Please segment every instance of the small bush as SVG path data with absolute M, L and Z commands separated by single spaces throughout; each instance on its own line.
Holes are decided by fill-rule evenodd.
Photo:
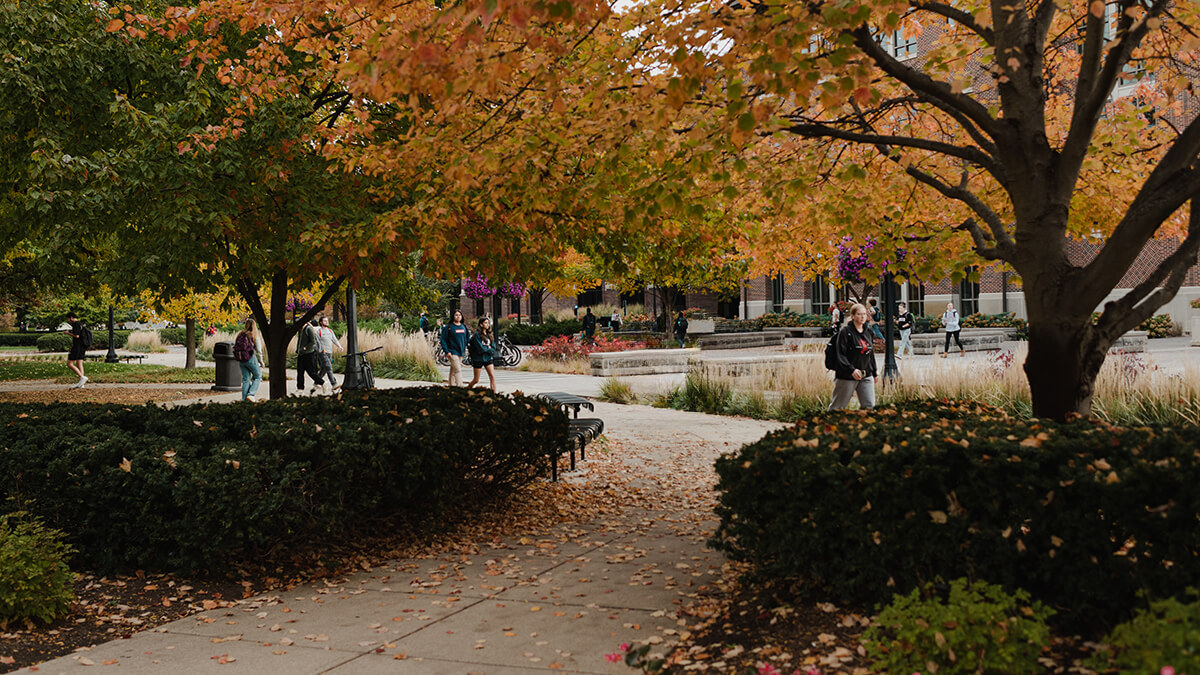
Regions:
M 1200 598 L 1187 604 L 1173 598 L 1150 603 L 1150 609 L 1139 610 L 1133 619 L 1116 627 L 1105 641 L 1116 652 L 1099 654 L 1090 665 L 1101 671 L 1115 668 L 1118 673 L 1158 673 L 1161 667 L 1170 666 L 1179 674 L 1200 673 Z M 1194 598 L 1197 592 L 1192 588 L 1189 592 Z
M 10 622 L 18 621 L 30 626 L 36 621 L 47 623 L 66 614 L 74 597 L 72 586 L 73 577 L 65 561 L 73 550 L 62 542 L 63 533 L 44 527 L 38 518 L 30 518 L 27 513 L 18 512 L 0 516 L 0 628 L 7 628 Z
M 897 595 L 880 613 L 864 636 L 869 655 L 881 671 L 895 673 L 932 672 L 949 675 L 1006 675 L 1037 672 L 1040 668 L 1037 659 L 1043 647 L 1049 645 L 1050 633 L 1045 620 L 1055 612 L 1036 602 L 1030 602 L 1028 593 L 1018 590 L 1010 595 L 997 585 L 958 579 L 950 582 L 948 598 L 944 600 L 932 585 L 906 595 Z
M 1162 338 L 1171 337 L 1174 330 L 1174 324 L 1169 314 L 1159 314 L 1149 318 L 1137 326 L 1134 330 L 1143 331 L 1147 332 L 1149 338 Z M 1100 312 L 1093 312 L 1091 316 L 1093 324 L 1097 322 L 1101 314 Z
M 610 377 L 605 379 L 602 383 L 599 397 L 599 400 L 609 402 L 621 404 L 628 404 L 635 403 L 637 398 L 628 382 L 614 377 Z
M 435 387 L 346 393 L 338 397 L 291 398 L 252 405 L 209 404 L 175 407 L 62 404 L 46 405 L 0 404 L 0 446 L 1 503 L 26 503 L 49 524 L 66 532 L 84 563 L 101 570 L 190 570 L 225 566 L 297 545 L 352 537 L 357 529 L 385 527 L 398 519 L 428 517 L 468 500 L 505 494 L 548 472 L 550 452 L 566 445 L 567 419 L 555 406 L 536 398 L 500 396 L 485 390 Z
M 765 327 L 825 327 L 830 325 L 832 321 L 831 315 L 827 314 L 817 315 L 807 313 L 801 314 L 786 308 L 783 312 L 763 314 L 760 318 L 760 326 Z
M 908 402 L 870 411 L 813 415 L 718 460 L 721 523 L 713 543 L 736 559 L 752 561 L 766 574 L 803 578 L 811 587 L 848 601 L 880 602 L 940 578 L 972 577 L 1011 588 L 1024 588 L 1081 628 L 1105 629 L 1127 618 L 1141 590 L 1156 598 L 1173 596 L 1187 586 L 1200 584 L 1200 530 L 1194 526 L 1200 516 L 1200 459 L 1195 452 L 1194 428 L 1159 425 L 1125 428 L 1083 420 L 1063 424 L 1013 418 L 984 404 L 943 401 Z

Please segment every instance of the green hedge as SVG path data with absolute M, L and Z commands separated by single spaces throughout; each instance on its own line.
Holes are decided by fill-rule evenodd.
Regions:
M 186 327 L 176 327 L 172 328 L 163 328 L 158 330 L 160 341 L 164 344 L 170 344 L 186 346 Z M 196 332 L 197 343 L 203 339 L 203 329 L 197 326 Z
M 36 341 L 36 345 L 39 352 L 68 352 L 71 346 L 72 338 L 65 333 L 54 333 L 42 334 Z M 93 342 L 88 350 L 108 350 L 108 330 L 103 331 L 93 330 Z M 126 347 L 129 334 L 133 331 L 125 330 L 115 330 L 113 334 L 116 349 Z
M 547 338 L 578 333 L 582 330 L 582 324 L 580 320 L 574 319 L 559 321 L 552 318 L 548 318 L 543 324 L 515 324 L 517 323 L 504 321 L 500 327 L 502 334 L 506 335 L 510 341 L 517 345 L 538 345 L 544 342 Z
M 883 602 L 928 582 L 965 576 L 1024 590 L 1058 610 L 1061 618 L 1098 629 L 1113 625 L 1139 606 L 1138 593 L 1146 590 L 1152 598 L 1169 597 L 1200 581 L 1200 454 L 1196 449 L 1196 429 L 1158 426 L 1123 428 L 1082 420 L 1066 424 L 1009 418 L 1002 411 L 973 402 L 921 401 L 892 409 L 815 415 L 718 460 L 721 522 L 713 543 L 736 559 L 753 561 L 765 573 L 797 577 L 843 601 Z
M 465 500 L 515 490 L 547 472 L 549 451 L 566 444 L 567 418 L 554 406 L 533 397 L 496 395 L 485 390 L 435 387 L 348 393 L 338 397 L 291 398 L 257 404 L 207 404 L 173 408 L 58 404 L 52 405 L 0 404 L 0 419 L 13 421 L 0 427 L 0 475 L 5 476 L 0 500 L 9 510 L 19 504 L 67 534 L 84 565 L 100 570 L 212 570 L 296 546 L 350 538 L 356 531 L 375 530 L 401 517 L 427 517 Z
M 17 332 L 0 332 L 0 346 L 23 346 L 32 347 L 36 346 L 38 338 L 48 334 L 43 332 L 27 332 L 23 333 Z

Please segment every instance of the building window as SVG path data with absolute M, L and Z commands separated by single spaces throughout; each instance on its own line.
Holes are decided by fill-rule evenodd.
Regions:
M 884 44 L 885 48 L 890 48 L 889 51 L 894 57 L 901 60 L 911 58 L 917 54 L 917 50 L 918 36 L 913 32 L 909 32 L 907 37 L 904 30 L 894 30 Z
M 979 304 L 980 286 L 978 282 L 972 282 L 969 277 L 964 279 L 960 284 L 960 305 L 959 310 L 961 316 L 979 313 Z
M 623 309 L 631 305 L 640 305 L 644 306 L 646 304 L 645 297 L 645 288 L 643 287 L 633 291 L 621 293 L 619 297 L 620 304 Z
M 785 287 L 783 275 L 780 273 L 771 278 L 771 302 L 772 312 L 779 313 L 783 311 L 784 307 L 784 289 Z
M 717 316 L 728 319 L 736 319 L 740 317 L 740 304 L 739 291 L 730 291 L 729 293 L 719 296 L 717 306 Z
M 603 285 L 602 283 L 577 295 L 576 304 L 580 307 L 587 307 L 603 303 Z
M 818 275 L 811 283 L 812 314 L 828 314 L 830 311 L 830 289 L 828 281 L 823 275 Z
M 916 283 L 908 282 L 908 296 L 907 309 L 915 316 L 923 316 L 925 313 L 925 291 L 923 283 Z

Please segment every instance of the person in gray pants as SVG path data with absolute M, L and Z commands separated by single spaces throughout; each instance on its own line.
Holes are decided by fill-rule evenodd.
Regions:
M 835 371 L 835 383 L 829 410 L 840 410 L 845 408 L 856 393 L 861 409 L 872 409 L 875 403 L 874 380 L 877 374 L 876 362 L 874 356 L 874 334 L 867 325 L 868 309 L 860 303 L 853 305 L 849 311 L 851 321 L 839 332 L 835 344 L 837 364 Z

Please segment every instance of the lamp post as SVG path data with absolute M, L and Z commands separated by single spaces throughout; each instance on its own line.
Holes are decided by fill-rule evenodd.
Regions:
M 347 326 L 347 350 L 346 363 L 342 387 L 343 391 L 362 389 L 364 385 L 359 367 L 358 359 L 354 354 L 358 352 L 357 333 L 357 317 L 356 296 L 353 287 L 348 287 L 346 312 Z
M 119 362 L 119 358 L 116 352 L 114 344 L 114 310 L 111 303 L 109 308 L 108 329 L 108 349 L 105 360 L 106 363 L 115 363 Z
M 896 307 L 896 299 L 894 289 L 893 275 L 890 271 L 884 273 L 881 297 L 884 306 L 885 340 L 885 360 L 883 377 L 885 385 L 893 383 L 899 374 L 895 356 L 893 330 Z

